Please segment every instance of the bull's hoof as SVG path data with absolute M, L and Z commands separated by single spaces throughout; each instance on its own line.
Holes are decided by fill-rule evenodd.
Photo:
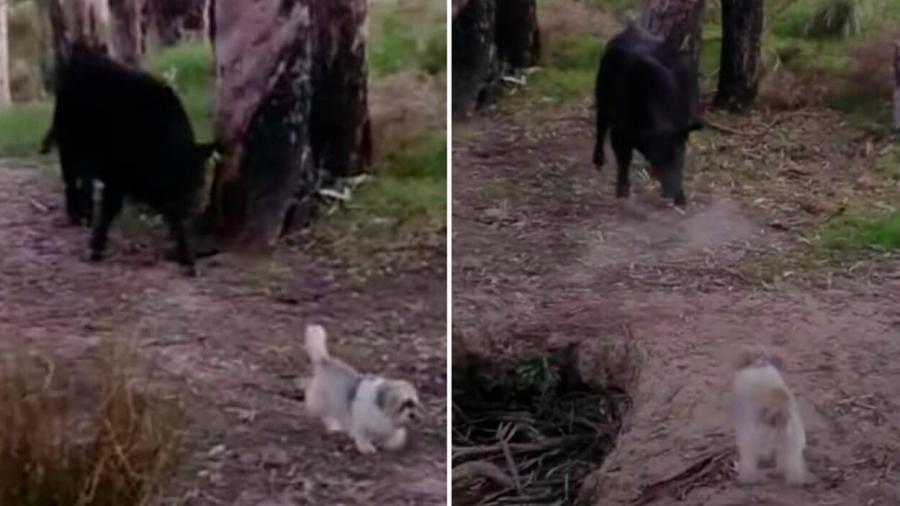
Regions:
M 186 266 L 182 266 L 182 272 L 185 277 L 187 277 L 191 278 L 196 277 L 198 273 L 195 265 L 184 265 Z
M 93 262 L 98 262 L 102 260 L 104 255 L 102 251 L 96 250 L 90 250 L 88 253 L 87 257 L 88 261 Z
M 686 197 L 683 192 L 681 192 L 675 196 L 673 200 L 674 205 L 678 207 L 684 207 L 688 204 L 687 203 Z
M 617 187 L 616 190 L 616 198 L 620 199 L 624 199 L 629 197 L 630 195 L 630 189 L 627 187 Z

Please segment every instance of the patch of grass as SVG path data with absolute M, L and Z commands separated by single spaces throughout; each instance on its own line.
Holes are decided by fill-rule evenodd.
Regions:
M 526 95 L 533 94 L 556 101 L 584 98 L 592 96 L 597 67 L 603 47 L 602 41 L 590 34 L 576 34 L 570 36 L 557 38 L 548 48 L 542 58 L 542 67 L 533 77 L 533 82 L 529 85 Z
M 825 96 L 825 105 L 845 114 L 850 122 L 860 128 L 878 127 L 880 125 L 888 125 L 890 121 L 890 102 L 866 90 L 856 89 L 852 87 L 843 86 L 835 89 Z
M 415 68 L 431 75 L 439 75 L 446 70 L 446 23 L 422 23 L 415 14 L 400 6 L 387 8 L 383 8 L 373 13 L 373 22 L 374 28 L 369 49 L 369 61 L 372 74 L 376 78 L 386 76 Z
M 895 212 L 885 215 L 875 215 L 863 212 L 854 212 L 834 220 L 822 229 L 820 237 L 820 243 L 827 251 L 837 253 L 856 253 L 867 250 L 891 251 L 900 249 L 900 212 Z
M 375 166 L 375 179 L 361 186 L 355 193 L 346 208 L 317 225 L 318 234 L 337 254 L 354 263 L 366 264 L 381 253 L 421 246 L 444 248 L 443 232 L 446 226 L 446 149 L 444 130 L 432 130 L 399 146 L 386 150 Z
M 171 476 L 178 444 L 178 410 L 162 399 L 148 397 L 135 386 L 134 380 L 120 362 L 108 365 L 102 377 L 99 398 L 88 402 L 83 398 L 76 399 L 72 389 L 61 383 L 62 374 L 57 374 L 51 361 L 43 359 L 27 360 L 20 357 L 7 357 L 0 372 L 0 504 L 23 506 L 63 505 L 112 506 L 145 504 L 161 494 Z
M 49 127 L 52 115 L 52 104 L 42 102 L 38 103 L 17 104 L 5 110 L 0 112 L 0 156 L 15 157 L 34 156 L 39 149 L 41 142 Z
M 197 136 L 201 141 L 211 139 L 213 126 L 215 77 L 212 47 L 206 42 L 191 42 L 165 49 L 148 57 L 143 66 L 152 73 L 166 80 L 176 90 L 188 113 Z

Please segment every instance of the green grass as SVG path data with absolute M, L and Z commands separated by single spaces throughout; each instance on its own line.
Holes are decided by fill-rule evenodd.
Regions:
M 586 98 L 592 95 L 597 66 L 603 45 L 597 37 L 589 34 L 574 34 L 559 40 L 547 47 L 542 59 L 542 67 L 532 78 L 532 82 L 524 95 L 527 99 L 535 99 L 534 95 L 556 102 Z
M 22 157 L 35 155 L 39 149 L 42 140 L 48 129 L 51 120 L 52 106 L 48 103 L 32 103 L 28 104 L 17 104 L 6 110 L 0 112 L 0 156 L 15 157 Z
M 875 215 L 863 212 L 852 212 L 841 218 L 834 220 L 821 231 L 821 244 L 828 252 L 837 253 L 856 253 L 867 250 L 890 251 L 900 249 L 900 212 L 895 212 L 885 215 Z
M 415 244 L 443 244 L 443 231 L 446 226 L 446 133 L 442 130 L 432 130 L 386 152 L 376 163 L 374 180 L 366 183 L 358 189 L 344 210 L 323 221 L 318 233 L 342 258 L 364 266 L 378 254 L 396 247 L 402 248 Z
M 214 73 L 212 48 L 207 42 L 200 43 L 187 43 L 163 50 L 147 58 L 143 66 L 152 73 L 164 79 L 175 88 L 189 115 L 197 137 L 202 141 L 212 139 L 215 77 Z
M 191 119 L 196 134 L 200 140 L 211 139 L 212 133 L 214 80 L 212 52 L 209 44 L 184 44 L 150 56 L 144 65 L 150 72 L 167 80 L 175 87 Z M 4 111 L 0 111 L 0 156 L 17 157 L 33 156 L 37 154 L 41 141 L 49 126 L 52 113 L 52 102 L 40 102 L 17 104 Z
M 416 69 L 431 75 L 439 75 L 446 70 L 446 23 L 411 23 L 406 11 L 402 7 L 383 8 L 373 14 L 375 28 L 369 49 L 369 61 L 372 75 L 377 78 L 412 69 Z

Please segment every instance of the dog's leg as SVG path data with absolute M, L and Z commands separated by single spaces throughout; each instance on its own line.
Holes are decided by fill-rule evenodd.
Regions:
M 367 454 L 371 454 L 376 452 L 377 450 L 373 443 L 369 439 L 363 435 L 357 432 L 353 434 L 354 440 L 357 448 L 360 453 Z
M 397 450 L 401 448 L 406 444 L 407 438 L 407 432 L 405 428 L 398 428 L 384 443 L 384 448 L 391 450 Z
M 342 424 L 336 418 L 326 416 L 322 418 L 323 425 L 325 426 L 327 432 L 335 433 L 336 432 L 343 432 L 344 428 Z

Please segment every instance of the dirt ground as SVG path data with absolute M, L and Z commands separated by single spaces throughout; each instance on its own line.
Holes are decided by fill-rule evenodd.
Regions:
M 878 199 L 887 194 L 859 182 L 876 180 L 874 154 L 887 143 L 855 128 L 831 111 L 820 110 L 749 118 L 710 116 L 727 130 L 706 130 L 695 142 L 686 171 L 689 206 L 683 215 L 661 202 L 656 184 L 634 177 L 635 195 L 628 201 L 615 200 L 613 156 L 599 175 L 590 162 L 594 134 L 587 105 L 540 112 L 511 106 L 455 128 L 453 154 L 453 343 L 482 353 L 510 355 L 577 342 L 585 349 L 631 338 L 640 351 L 639 377 L 627 387 L 634 401 L 615 451 L 583 485 L 582 497 L 597 505 L 900 505 L 900 260 L 861 261 L 849 269 L 836 266 L 785 272 L 780 269 L 803 264 L 789 259 L 802 257 L 807 235 L 841 206 L 843 199 Z M 744 345 L 765 345 L 785 358 L 786 378 L 798 397 L 808 430 L 807 458 L 817 481 L 801 489 L 774 483 L 742 488 L 734 481 L 732 433 L 726 409 L 735 350 Z
M 270 259 L 250 259 L 222 254 L 199 262 L 200 277 L 184 279 L 176 266 L 160 259 L 168 244 L 161 230 L 152 235 L 114 228 L 108 258 L 99 264 L 83 261 L 87 238 L 86 229 L 58 226 L 63 215 L 61 185 L 56 171 L 25 167 L 22 162 L 0 162 L 0 334 L 5 348 L 42 352 L 76 375 L 93 375 L 97 352 L 109 341 L 134 339 L 139 353 L 161 384 L 190 400 L 190 446 L 196 450 L 187 460 L 191 474 L 182 477 L 186 489 L 165 500 L 164 504 L 293 505 L 320 504 L 349 505 L 445 505 L 446 284 L 445 258 L 437 253 L 419 262 L 361 279 L 320 253 L 282 246 Z M 301 345 L 302 329 L 310 322 L 322 322 L 330 333 L 332 351 L 365 370 L 408 378 L 418 386 L 425 408 L 425 421 L 412 432 L 410 447 L 396 454 L 357 455 L 349 438 L 325 434 L 318 423 L 304 416 L 300 380 L 309 370 Z

